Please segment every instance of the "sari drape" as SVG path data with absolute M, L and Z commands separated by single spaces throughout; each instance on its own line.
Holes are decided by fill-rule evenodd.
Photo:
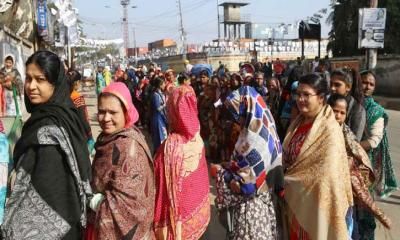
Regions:
M 345 239 L 349 239 L 349 235 L 346 222 L 346 217 L 349 213 L 353 204 L 352 190 L 350 182 L 350 176 L 344 139 L 342 131 L 335 119 L 333 111 L 329 106 L 324 106 L 316 118 L 311 128 L 295 161 L 287 170 L 285 174 L 285 199 L 287 203 L 289 215 L 289 224 L 296 220 L 307 233 L 311 239 L 325 239 L 330 240 Z M 287 150 L 294 134 L 303 121 L 303 117 L 299 116 L 290 126 L 283 145 L 284 153 L 284 162 L 287 157 Z
M 153 239 L 154 235 L 152 227 L 155 189 L 154 188 L 154 180 L 153 165 L 150 151 L 143 136 L 135 126 L 109 136 L 100 135 L 97 140 L 96 145 L 96 153 L 92 168 L 93 170 L 93 181 L 91 182 L 94 193 L 102 193 L 104 196 L 104 200 L 101 204 L 95 218 L 96 239 L 112 240 L 127 239 Z
M 398 184 L 395 176 L 394 169 L 391 158 L 390 153 L 389 143 L 386 128 L 389 120 L 388 115 L 383 107 L 373 100 L 372 96 L 365 99 L 364 105 L 367 112 L 367 135 L 371 130 L 371 128 L 376 121 L 380 118 L 384 118 L 384 134 L 382 139 L 380 143 L 376 148 L 369 151 L 368 152 L 372 165 L 376 179 L 374 188 L 378 195 L 382 197 L 386 196 L 398 189 Z
M 218 172 L 217 181 L 217 191 L 216 206 L 222 213 L 229 210 L 231 218 L 227 221 L 232 223 L 230 227 L 228 223 L 229 239 L 237 240 L 244 239 L 251 239 L 256 236 L 261 240 L 278 239 L 277 223 L 275 212 L 270 191 L 277 192 L 283 189 L 282 150 L 281 146 L 272 115 L 263 99 L 253 87 L 242 87 L 230 94 L 225 102 L 226 106 L 240 126 L 240 133 L 235 146 L 230 162 L 224 165 L 224 168 Z M 236 182 L 240 188 L 240 193 L 235 193 L 231 188 L 229 183 Z
M 180 240 L 186 240 L 199 239 L 205 231 L 210 218 L 209 183 L 207 166 L 205 156 L 204 145 L 199 133 L 200 127 L 199 121 L 197 115 L 197 103 L 194 91 L 191 87 L 186 86 L 182 86 L 172 91 L 174 92 L 168 97 L 167 104 L 168 117 L 170 121 L 171 132 L 164 143 L 159 148 L 155 158 L 156 194 L 156 200 L 154 221 L 156 237 L 157 239 Z

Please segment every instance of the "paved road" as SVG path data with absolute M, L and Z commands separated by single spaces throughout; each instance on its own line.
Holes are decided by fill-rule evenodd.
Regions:
M 400 239 L 400 191 L 398 191 L 387 199 L 378 201 L 378 204 L 382 209 L 393 221 L 393 226 L 391 231 L 384 230 L 383 226 L 379 224 L 376 234 L 376 240 L 391 239 L 397 240 Z M 397 179 L 400 179 L 400 111 L 388 111 L 390 116 L 388 132 L 389 136 L 389 141 L 391 149 L 391 154 L 395 167 Z M 214 206 L 212 206 L 212 211 L 213 215 L 207 231 L 203 239 L 216 240 L 223 240 L 225 236 L 225 231 L 219 223 Z M 100 129 L 96 120 L 96 114 L 97 110 L 96 107 L 97 103 L 94 94 L 85 94 L 86 100 L 89 107 L 89 113 L 91 117 L 91 124 L 94 137 L 96 138 L 100 132 Z M 213 204 L 215 195 L 215 190 L 214 186 L 211 186 L 211 190 L 212 194 L 210 196 Z

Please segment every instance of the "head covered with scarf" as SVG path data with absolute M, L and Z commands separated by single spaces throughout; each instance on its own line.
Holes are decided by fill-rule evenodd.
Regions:
M 103 89 L 102 93 L 108 93 L 113 95 L 118 98 L 123 105 L 124 110 L 125 114 L 125 128 L 128 128 L 132 126 L 138 121 L 139 117 L 139 115 L 135 107 L 132 102 L 131 94 L 130 94 L 129 90 L 124 83 L 120 82 L 114 82 L 109 85 L 105 88 Z
M 183 86 L 174 89 L 172 93 L 168 98 L 167 105 L 167 113 L 172 133 L 178 134 L 184 137 L 187 141 L 193 138 L 200 129 L 200 125 L 197 115 L 198 117 L 197 101 L 195 93 L 192 87 L 188 86 Z
M 162 235 L 168 231 L 169 238 L 165 236 L 159 239 L 199 239 L 204 232 L 208 224 L 210 216 L 209 187 L 208 172 L 204 152 L 204 144 L 200 136 L 200 124 L 198 119 L 197 102 L 195 93 L 192 87 L 184 85 L 173 89 L 167 100 L 167 114 L 169 121 L 170 133 L 155 157 L 155 168 L 156 178 L 162 179 L 165 184 L 158 186 L 159 196 L 165 197 L 156 197 L 155 218 L 155 223 L 156 235 Z M 196 186 L 196 192 L 187 189 L 187 186 Z
M 91 170 L 88 150 L 86 143 L 87 140 L 84 131 L 83 123 L 79 117 L 70 97 L 70 93 L 62 62 L 56 54 L 48 51 L 38 51 L 28 58 L 26 64 L 27 68 L 31 64 L 35 64 L 43 73 L 47 81 L 54 86 L 53 94 L 46 103 L 37 104 L 33 104 L 28 97 L 28 95 L 25 91 L 25 101 L 26 109 L 31 115 L 23 127 L 22 134 L 16 145 L 13 158 L 16 166 L 25 163 L 19 163 L 21 156 L 28 152 L 28 149 L 34 148 L 43 144 L 39 137 L 39 131 L 43 132 L 43 127 L 56 127 L 62 134 L 62 139 L 58 141 L 67 141 L 71 146 L 72 152 L 64 154 L 69 155 L 67 159 L 75 159 L 79 173 L 74 174 L 74 179 L 79 189 L 81 209 L 82 211 L 81 224 L 86 225 L 86 195 L 91 195 L 91 189 L 86 187 L 90 185 L 84 183 L 88 183 L 91 177 Z
M 253 87 L 244 86 L 233 92 L 226 98 L 225 105 L 231 113 L 236 121 L 240 123 L 242 128 L 239 138 L 235 146 L 234 158 L 239 166 L 242 164 L 246 165 L 250 164 L 256 179 L 256 185 L 257 189 L 261 188 L 266 179 L 269 188 L 279 191 L 283 189 L 282 147 L 276 130 L 276 126 L 272 115 L 263 99 Z

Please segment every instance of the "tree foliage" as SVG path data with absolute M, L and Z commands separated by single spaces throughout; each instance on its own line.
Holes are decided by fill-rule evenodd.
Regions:
M 338 4 L 333 7 L 333 14 L 328 18 L 333 27 L 329 35 L 330 41 L 328 45 L 329 50 L 331 50 L 334 56 L 347 56 L 362 55 L 365 51 L 358 48 L 358 13 L 359 9 L 369 7 L 370 0 L 337 0 Z M 387 8 L 387 17 L 385 35 L 385 48 L 379 51 L 381 53 L 400 53 L 400 34 L 399 30 L 400 24 L 400 0 L 379 0 L 378 7 Z

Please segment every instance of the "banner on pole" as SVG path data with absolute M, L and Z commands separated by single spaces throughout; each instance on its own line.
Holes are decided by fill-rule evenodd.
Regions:
M 364 8 L 359 10 L 359 35 L 358 44 L 359 48 L 384 48 L 384 36 L 386 21 L 386 8 Z
M 48 35 L 47 16 L 47 7 L 46 0 L 38 0 L 37 11 L 37 21 L 38 31 L 39 35 L 43 37 Z

